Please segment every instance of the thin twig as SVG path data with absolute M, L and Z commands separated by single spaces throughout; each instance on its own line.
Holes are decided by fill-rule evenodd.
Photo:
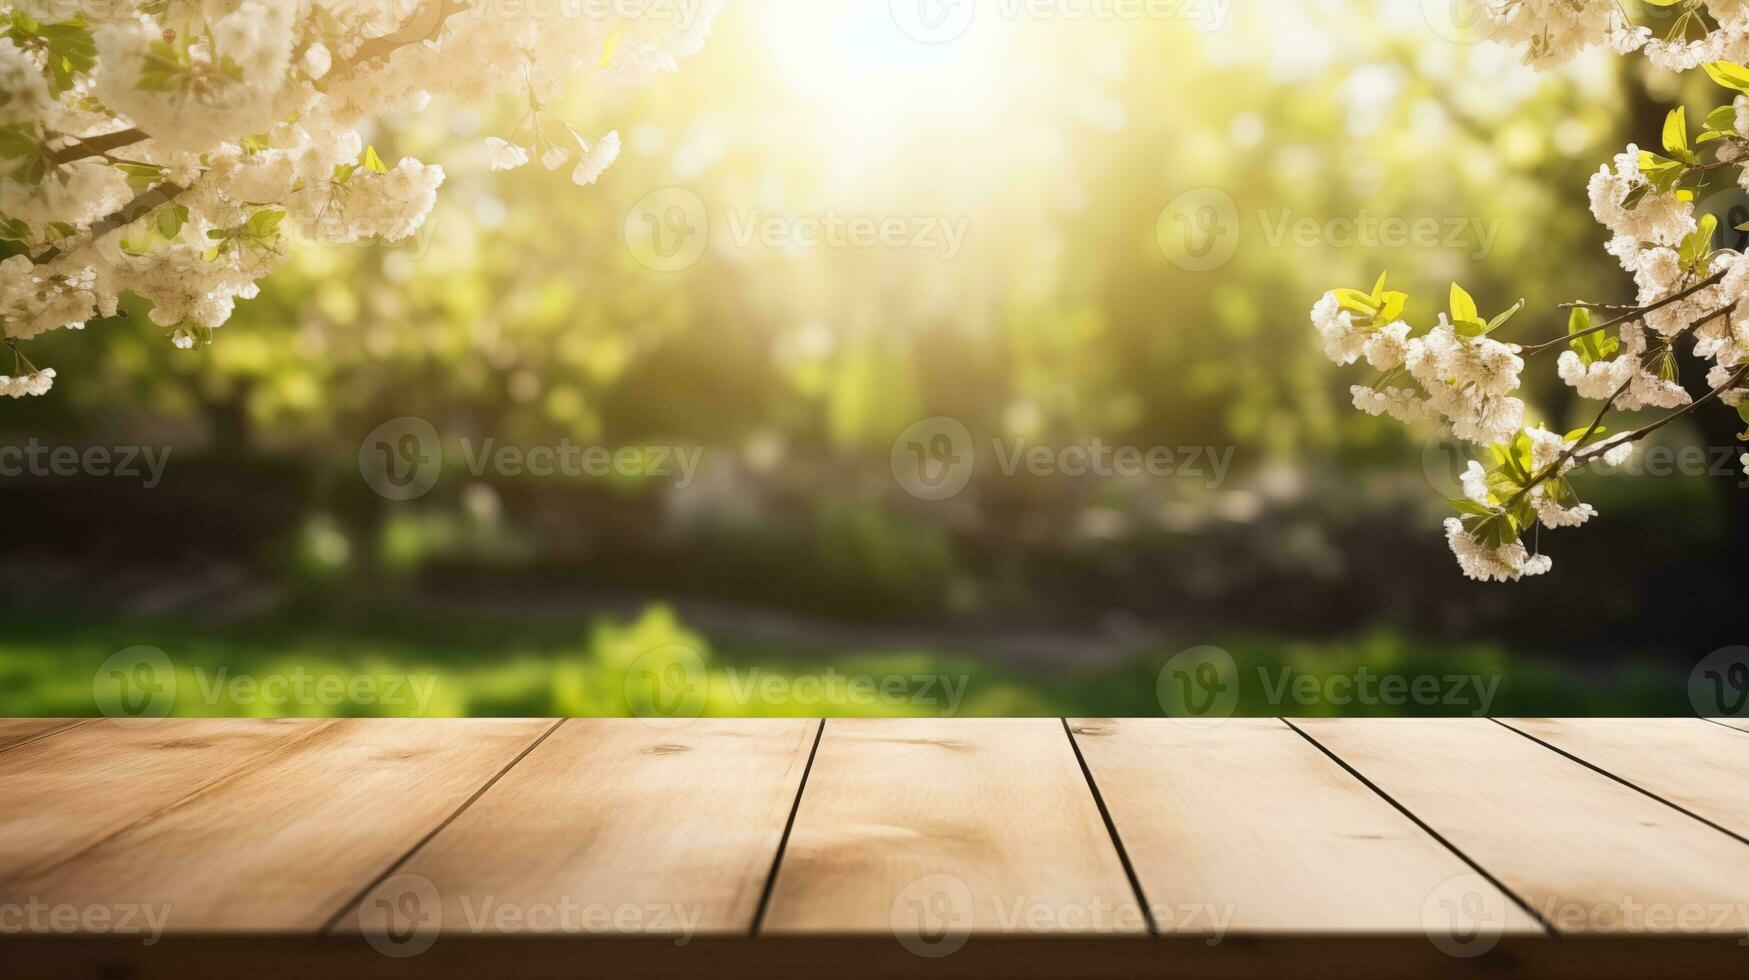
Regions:
M 1522 348 L 1523 354 L 1530 356 L 1571 341 L 1624 323 L 1639 319 L 1649 313 L 1686 298 L 1721 281 L 1727 273 L 1724 269 L 1691 286 L 1651 304 L 1632 308 L 1626 313 L 1581 331 L 1574 332 L 1552 340 Z

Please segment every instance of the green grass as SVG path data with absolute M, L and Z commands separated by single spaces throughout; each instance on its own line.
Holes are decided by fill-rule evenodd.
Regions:
M 1024 669 L 995 665 L 966 651 L 895 649 L 829 651 L 716 644 L 656 605 L 629 622 L 601 620 L 581 630 L 573 624 L 377 615 L 368 620 L 309 626 L 287 617 L 213 629 L 165 622 L 11 623 L 0 641 L 0 715 L 89 716 L 131 692 L 135 709 L 152 693 L 168 694 L 153 712 L 192 716 L 798 716 L 1157 716 L 1181 701 L 1183 677 L 1194 683 L 1196 707 L 1208 700 L 1207 680 L 1231 694 L 1211 709 L 1243 715 L 1689 715 L 1685 671 L 1630 663 L 1583 675 L 1552 660 L 1486 646 L 1424 642 L 1386 631 L 1316 642 L 1238 635 L 1220 641 L 1230 661 L 1213 658 L 1214 672 L 1174 656 L 1178 650 L 1140 651 L 1121 667 Z

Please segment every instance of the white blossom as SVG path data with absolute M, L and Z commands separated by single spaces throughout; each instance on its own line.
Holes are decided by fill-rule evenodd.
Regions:
M 490 168 L 495 171 L 516 169 L 528 163 L 529 159 L 527 149 L 498 137 L 488 137 L 485 142 Z
M 697 0 L 680 19 L 664 4 L 566 7 L 562 17 L 539 5 L 461 4 L 456 11 L 424 0 L 205 0 L 168 4 L 121 0 L 109 4 L 20 1 L 42 23 L 58 23 L 77 11 L 89 26 L 97 63 L 58 93 L 29 38 L 0 41 L 0 123 L 77 139 L 123 135 L 127 170 L 95 152 L 58 163 L 38 178 L 0 174 L 0 211 L 30 233 L 23 252 L 0 263 L 0 327 L 12 342 L 115 314 L 119 294 L 129 290 L 152 305 L 150 320 L 173 329 L 172 343 L 185 349 L 196 342 L 186 327 L 220 327 L 295 245 L 405 239 L 425 223 L 445 176 L 442 166 L 409 158 L 385 167 L 362 144 L 357 131 L 387 111 L 421 109 L 434 97 L 479 100 L 510 91 L 539 105 L 578 75 L 594 87 L 640 84 L 700 50 L 722 0 Z M 544 149 L 542 162 L 553 168 L 575 161 L 573 180 L 594 183 L 620 153 L 617 130 L 592 143 Z M 46 391 L 53 373 L 35 371 L 6 379 L 5 394 Z M 526 164 L 526 148 L 487 142 L 494 170 Z
M 1468 577 L 1480 581 L 1508 581 L 1547 572 L 1552 565 L 1551 559 L 1542 555 L 1530 555 L 1521 542 L 1510 542 L 1498 548 L 1491 548 L 1465 530 L 1460 519 L 1455 517 L 1444 520 L 1447 542 L 1457 559 L 1462 572 Z
M 621 149 L 620 139 L 617 131 L 610 131 L 586 150 L 572 174 L 573 182 L 581 186 L 593 184 L 617 158 Z

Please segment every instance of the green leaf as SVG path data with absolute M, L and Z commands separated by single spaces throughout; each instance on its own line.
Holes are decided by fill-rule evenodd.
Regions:
M 1448 498 L 1449 502 L 1457 512 L 1464 515 L 1487 516 L 1493 513 L 1492 509 L 1467 498 Z
M 167 240 L 173 241 L 179 236 L 188 216 L 187 206 L 177 205 L 159 209 L 156 219 L 156 228 L 159 234 Z
M 367 145 L 362 160 L 362 166 L 369 171 L 377 173 L 388 173 L 388 168 L 372 145 Z M 1374 296 L 1376 297 L 1383 284 L 1383 276 L 1381 275 L 1378 286 L 1375 286 Z
M 1678 253 L 1685 266 L 1691 269 L 1698 269 L 1711 254 L 1711 242 L 1718 223 L 1715 215 L 1705 214 L 1698 220 L 1696 230 L 1685 237 L 1678 247 Z
M 1668 113 L 1663 127 L 1662 142 L 1665 150 L 1673 155 L 1686 153 L 1689 147 L 1687 133 L 1685 107 L 1677 106 Z
M 1524 307 L 1525 301 L 1522 297 L 1518 302 L 1505 311 L 1488 321 L 1485 332 L 1491 332 L 1501 326 Z
M 9 26 L 2 32 L 18 47 L 40 53 L 51 92 L 58 97 L 73 87 L 77 76 L 91 71 L 96 65 L 96 49 L 94 39 L 83 18 L 76 16 L 69 20 L 47 24 L 40 24 L 22 11 L 11 12 Z
M 0 158 L 15 159 L 39 153 L 41 152 L 41 142 L 37 137 L 35 127 L 27 123 L 0 126 Z
M 1705 127 L 1710 130 L 1725 132 L 1731 132 L 1735 130 L 1735 105 L 1727 103 L 1710 111 L 1705 119 Z
M 168 173 L 165 169 L 154 165 L 131 163 L 118 163 L 116 168 L 126 175 L 129 188 L 137 193 L 165 179 Z
M 1454 321 L 1475 321 L 1477 317 L 1477 308 L 1471 296 L 1458 283 L 1452 282 L 1450 289 L 1450 306 L 1451 316 Z
M 1719 85 L 1739 91 L 1749 92 L 1749 68 L 1730 62 L 1721 61 L 1704 64 L 1704 67 L 1708 75 Z
M 1374 318 L 1375 324 L 1388 324 L 1401 318 L 1407 302 L 1407 294 L 1399 291 L 1386 291 L 1382 297 L 1382 301 Z
M 1519 521 L 1511 514 L 1504 511 L 1483 516 L 1473 515 L 1462 518 L 1464 528 L 1472 536 L 1491 549 L 1498 549 L 1518 540 L 1520 532 Z

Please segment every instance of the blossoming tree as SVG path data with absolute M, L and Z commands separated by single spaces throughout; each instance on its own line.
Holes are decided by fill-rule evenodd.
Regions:
M 1420 334 L 1402 319 L 1408 296 L 1389 288 L 1383 274 L 1370 289 L 1340 288 L 1323 294 L 1310 313 L 1328 358 L 1343 366 L 1363 359 L 1380 374 L 1369 383 L 1350 388 L 1356 409 L 1406 422 L 1434 420 L 1477 450 L 1461 480 L 1464 497 L 1451 501 L 1457 513 L 1443 522 L 1448 541 L 1464 574 L 1479 580 L 1512 580 L 1549 571 L 1551 560 L 1534 546 L 1537 531 L 1580 525 L 1597 513 L 1579 498 L 1568 476 L 1594 459 L 1619 465 L 1637 441 L 1712 401 L 1734 408 L 1749 422 L 1749 262 L 1735 250 L 1713 248 L 1716 218 L 1695 213 L 1696 194 L 1724 175 L 1749 190 L 1749 97 L 1741 93 L 1693 127 L 1680 107 L 1668 113 L 1657 152 L 1632 145 L 1592 176 L 1588 187 L 1591 212 L 1612 234 L 1605 248 L 1633 278 L 1638 291 L 1634 304 L 1567 303 L 1567 334 L 1538 343 L 1518 344 L 1495 338 L 1523 302 L 1490 315 L 1459 284 L 1450 285 L 1448 310 Z M 1629 20 L 1616 0 L 1478 0 L 1481 30 L 1493 41 L 1521 46 L 1526 63 L 1538 68 L 1558 67 L 1585 49 L 1605 44 L 1624 54 L 1640 50 L 1654 65 L 1677 72 L 1701 68 L 1720 86 L 1746 94 L 1749 86 L 1749 5 L 1739 0 L 1644 0 L 1649 5 L 1678 8 L 1678 15 L 1662 38 Z M 1601 403 L 1589 425 L 1563 433 L 1525 422 L 1525 403 L 1515 395 L 1527 359 L 1557 351 L 1556 372 L 1580 397 Z M 1693 395 L 1677 380 L 1678 345 L 1711 362 L 1704 394 Z M 1630 431 L 1612 433 L 1604 424 L 1611 412 L 1667 408 L 1668 414 Z
M 415 233 L 432 209 L 443 168 L 407 157 L 390 166 L 356 132 L 380 112 L 419 109 L 435 96 L 476 100 L 507 92 L 526 98 L 528 110 L 512 133 L 487 140 L 493 169 L 509 169 L 537 159 L 550 170 L 569 165 L 576 184 L 592 184 L 619 154 L 617 132 L 589 140 L 544 107 L 562 83 L 581 72 L 604 84 L 639 84 L 699 51 L 722 0 L 557 0 L 547 5 L 448 0 L 8 0 L 0 9 L 0 316 L 12 365 L 0 362 L 0 394 L 17 397 L 47 393 L 56 372 L 30 364 L 21 345 L 39 334 L 116 314 L 120 294 L 128 291 L 151 303 L 150 318 L 179 347 L 205 343 L 297 240 L 342 245 L 372 239 L 395 241 Z

